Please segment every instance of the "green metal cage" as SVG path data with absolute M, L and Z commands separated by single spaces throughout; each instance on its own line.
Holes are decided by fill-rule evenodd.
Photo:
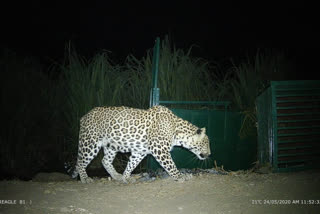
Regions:
M 320 159 L 320 81 L 313 81 L 275 81 L 271 82 L 271 86 L 258 97 L 256 101 L 257 108 L 258 128 L 258 159 L 261 164 L 270 163 L 274 172 L 293 171 L 319 167 Z

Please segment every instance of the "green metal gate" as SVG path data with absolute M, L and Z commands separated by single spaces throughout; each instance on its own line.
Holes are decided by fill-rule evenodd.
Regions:
M 303 169 L 319 167 L 320 159 L 320 81 L 277 81 L 271 82 L 271 86 L 257 98 L 256 102 L 257 106 L 258 130 L 258 159 L 261 164 L 270 163 L 274 172 L 299 170 Z
M 206 127 L 208 138 L 209 136 L 212 154 L 207 162 L 200 161 L 189 151 L 180 147 L 175 147 L 171 153 L 174 161 L 178 168 L 213 168 L 215 159 L 219 166 L 223 165 L 225 169 L 229 170 L 248 169 L 256 159 L 256 139 L 252 138 L 240 139 L 238 135 L 242 121 L 242 115 L 237 112 L 231 112 L 228 108 L 231 102 L 187 101 L 164 101 L 160 100 L 160 90 L 157 86 L 159 54 L 160 39 L 157 37 L 153 55 L 153 63 L 152 88 L 150 94 L 150 107 L 156 105 L 172 105 L 183 107 L 171 109 L 176 115 L 200 127 Z M 149 155 L 147 161 L 148 169 L 154 170 L 161 167 L 152 156 Z M 185 110 L 186 106 L 206 106 L 206 108 L 196 109 L 194 108 Z

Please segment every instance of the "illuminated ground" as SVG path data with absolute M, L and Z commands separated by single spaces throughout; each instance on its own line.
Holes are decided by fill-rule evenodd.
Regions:
M 157 179 L 152 182 L 144 182 L 133 184 L 123 184 L 103 178 L 96 179 L 94 184 L 83 184 L 78 181 L 50 182 L 42 182 L 4 181 L 0 182 L 0 213 L 92 213 L 96 214 L 103 213 L 150 213 L 154 214 L 177 213 L 248 213 L 315 213 L 320 211 L 320 171 L 315 171 L 275 174 L 239 173 L 232 173 L 228 175 L 203 174 L 198 176 L 194 176 L 192 180 L 182 183 L 175 182 L 169 178 L 165 179 Z M 15 202 L 11 200 L 16 200 L 15 204 L 4 204 Z M 21 199 L 24 204 L 19 205 Z M 290 205 L 283 203 L 292 203 Z

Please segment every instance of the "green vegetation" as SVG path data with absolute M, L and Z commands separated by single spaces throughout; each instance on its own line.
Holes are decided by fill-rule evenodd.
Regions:
M 120 69 L 121 67 L 117 65 L 112 65 L 106 53 L 97 54 L 92 60 L 88 61 L 78 55 L 69 48 L 66 62 L 60 67 L 61 71 L 60 87 L 62 88 L 64 103 L 61 108 L 62 114 L 62 118 L 65 123 L 65 128 L 67 140 L 69 143 L 67 147 L 69 151 L 77 151 L 77 145 L 79 129 L 79 122 L 81 117 L 94 107 L 99 106 L 112 106 L 121 104 L 122 98 L 121 93 L 123 90 L 125 80 Z
M 263 53 L 258 51 L 254 57 L 247 57 L 246 61 L 241 62 L 236 66 L 234 62 L 230 69 L 219 84 L 220 95 L 226 99 L 232 101 L 232 108 L 237 111 L 239 111 L 244 115 L 242 126 L 239 132 L 239 136 L 243 138 L 249 135 L 256 135 L 256 124 L 257 120 L 256 115 L 256 108 L 255 101 L 258 95 L 264 91 L 269 85 L 271 80 L 286 80 L 293 70 L 289 62 L 283 53 L 273 52 L 269 52 Z
M 65 61 L 52 68 L 56 78 L 51 77 L 37 62 L 5 51 L 0 58 L 1 74 L 1 103 L 3 116 L 0 142 L 1 146 L 0 157 L 0 167 L 5 176 L 10 175 L 29 178 L 40 170 L 63 170 L 63 163 L 75 161 L 78 143 L 79 121 L 82 116 L 95 106 L 118 106 L 122 105 L 140 108 L 148 108 L 151 85 L 152 50 L 147 51 L 146 56 L 139 60 L 130 54 L 122 65 L 113 64 L 106 52 L 97 53 L 91 60 L 84 59 L 68 46 Z M 283 74 L 283 58 L 279 55 L 258 53 L 254 59 L 248 57 L 247 62 L 231 63 L 228 70 L 222 70 L 203 59 L 192 57 L 192 47 L 185 51 L 175 48 L 167 37 L 162 41 L 160 51 L 159 80 L 160 96 L 162 100 L 173 100 L 210 101 L 221 100 L 232 101 L 232 108 L 243 113 L 244 123 L 240 133 L 241 137 L 255 131 L 255 98 L 268 84 L 271 79 L 282 79 L 277 74 Z M 125 165 L 122 160 L 116 160 L 121 170 Z

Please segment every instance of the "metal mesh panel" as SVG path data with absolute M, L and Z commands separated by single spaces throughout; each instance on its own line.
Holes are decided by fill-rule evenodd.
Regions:
M 271 163 L 274 171 L 290 171 L 309 168 L 314 168 L 319 166 L 320 158 L 320 81 L 281 81 L 277 82 L 272 82 L 270 87 L 267 91 L 257 98 L 258 117 L 259 121 L 258 134 L 258 151 L 259 159 L 262 163 L 269 162 Z M 269 121 L 272 117 L 272 126 L 267 127 L 265 123 Z M 272 158 L 266 158 L 265 155 L 266 152 L 272 153 Z M 272 138 L 269 133 L 274 133 Z M 270 106 L 273 106 L 270 112 Z

